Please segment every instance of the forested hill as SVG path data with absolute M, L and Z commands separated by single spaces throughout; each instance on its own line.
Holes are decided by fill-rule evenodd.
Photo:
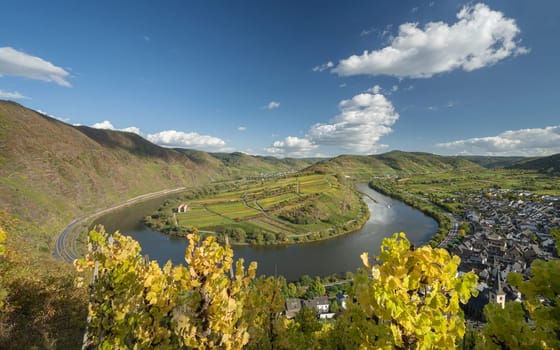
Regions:
M 514 169 L 521 169 L 534 170 L 552 175 L 556 175 L 560 174 L 560 153 L 549 156 L 538 158 L 534 158 L 518 162 L 514 164 L 509 166 L 509 168 Z
M 343 155 L 316 163 L 306 170 L 313 172 L 340 173 L 362 179 L 366 179 L 372 176 L 399 175 L 425 173 L 431 173 L 456 170 L 481 170 L 481 166 L 463 158 L 451 156 L 442 156 L 428 153 L 416 152 L 391 151 L 387 153 L 376 155 L 361 156 L 357 155 Z
M 13 102 L 0 101 L 0 210 L 35 224 L 49 236 L 73 218 L 131 197 L 164 189 L 198 185 L 217 180 L 269 172 L 300 170 L 316 160 L 278 159 L 245 155 L 240 153 L 229 154 L 215 154 L 198 151 L 171 149 L 160 147 L 133 133 L 96 129 L 84 126 L 73 126 L 39 113 Z

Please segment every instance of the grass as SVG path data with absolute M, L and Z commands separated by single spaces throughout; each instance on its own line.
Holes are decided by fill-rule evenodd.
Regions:
M 241 181 L 230 187 L 225 187 L 220 190 L 201 190 L 199 194 L 190 198 L 181 198 L 164 204 L 153 217 L 157 220 L 150 219 L 146 222 L 156 228 L 179 234 L 184 228 L 195 227 L 203 231 L 212 231 L 218 234 L 231 230 L 240 229 L 253 239 L 258 241 L 261 234 L 265 236 L 270 232 L 283 242 L 290 237 L 298 237 L 302 240 L 317 239 L 337 233 L 342 233 L 348 231 L 347 223 L 363 216 L 361 197 L 354 191 L 352 182 L 341 183 L 336 176 L 322 174 L 312 174 L 257 181 Z M 190 210 L 185 213 L 177 213 L 178 228 L 173 225 L 172 210 L 185 201 L 189 204 Z

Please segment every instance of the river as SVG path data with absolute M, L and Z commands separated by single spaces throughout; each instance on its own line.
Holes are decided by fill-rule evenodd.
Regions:
M 365 250 L 372 256 L 379 253 L 381 241 L 395 232 L 405 232 L 409 240 L 417 245 L 425 244 L 438 229 L 437 222 L 419 211 L 397 200 L 374 191 L 365 184 L 358 184 L 357 189 L 366 194 L 364 199 L 368 206 L 371 214 L 370 218 L 360 231 L 323 241 L 284 246 L 233 246 L 235 258 L 244 258 L 247 266 L 249 261 L 256 261 L 258 265 L 257 274 L 273 275 L 274 273 L 285 276 L 288 280 L 295 280 L 305 274 L 312 276 L 322 276 L 349 271 L 355 271 L 357 267 L 362 266 L 360 256 Z M 158 208 L 163 199 L 159 198 L 130 206 L 106 215 L 97 220 L 97 223 L 103 224 L 108 232 L 119 230 L 137 240 L 142 245 L 142 252 L 161 264 L 170 259 L 176 264 L 184 262 L 184 255 L 187 243 L 185 239 L 171 237 L 148 228 L 140 221 Z

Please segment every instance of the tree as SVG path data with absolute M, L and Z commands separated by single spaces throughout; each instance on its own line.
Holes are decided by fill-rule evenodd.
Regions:
M 229 349 L 242 347 L 248 340 L 247 326 L 242 314 L 248 287 L 255 274 L 256 264 L 251 264 L 246 274 L 241 259 L 236 262 L 234 275 L 228 277 L 233 265 L 233 253 L 230 248 L 219 245 L 213 236 L 203 241 L 196 235 L 188 235 L 189 244 L 185 257 L 188 266 L 172 266 L 170 261 L 161 269 L 155 261 L 147 262 L 141 257 L 139 244 L 131 238 L 118 233 L 108 236 L 102 228 L 90 232 L 90 253 L 83 259 L 76 261 L 78 270 L 93 269 L 96 275 L 92 288 L 89 312 L 88 337 L 88 347 L 107 349 L 142 348 L 174 349 L 185 346 L 203 349 L 218 348 Z
M 248 330 L 250 337 L 249 343 L 246 346 L 247 349 L 272 349 L 282 331 L 280 321 L 280 314 L 285 308 L 285 299 L 281 292 L 286 286 L 286 280 L 282 277 L 277 278 L 261 276 L 251 283 L 249 294 L 244 309 L 244 316 L 249 326 Z
M 525 312 L 523 309 L 522 304 L 514 302 L 507 302 L 504 309 L 498 304 L 492 303 L 487 304 L 484 308 L 484 313 L 487 323 L 484 327 L 481 338 L 476 345 L 477 348 L 484 349 L 526 349 L 531 348 L 536 349 L 541 348 L 540 344 L 541 340 L 534 333 L 529 325 L 524 319 Z
M 203 241 L 197 235 L 188 235 L 189 245 L 186 252 L 185 259 L 187 263 L 186 267 L 181 265 L 174 268 L 172 273 L 177 293 L 176 301 L 178 308 L 173 311 L 173 318 L 177 323 L 178 333 L 181 337 L 184 345 L 201 349 L 213 349 L 217 348 L 230 349 L 240 348 L 248 342 L 249 338 L 247 321 L 243 316 L 243 308 L 247 300 L 248 288 L 255 275 L 257 266 L 255 262 L 251 263 L 246 274 L 243 264 L 243 258 L 236 261 L 233 275 L 233 252 L 231 248 L 222 246 L 211 236 Z
M 365 332 L 357 332 L 356 342 L 362 347 L 387 348 L 413 348 L 417 349 L 440 348 L 452 348 L 465 332 L 464 318 L 458 303 L 466 304 L 471 295 L 476 295 L 477 276 L 470 272 L 460 277 L 456 277 L 460 257 L 452 256 L 444 249 L 434 249 L 428 246 L 413 249 L 403 232 L 383 240 L 379 259 L 382 264 L 371 264 L 367 252 L 361 255 L 365 269 L 355 275 L 354 294 L 357 300 L 357 305 L 365 315 L 356 316 L 369 324 L 359 323 L 358 327 L 363 326 Z
M 326 291 L 319 277 L 315 278 L 317 279 L 311 281 L 309 284 L 304 296 L 304 298 L 309 299 L 313 299 L 313 298 L 325 295 Z
M 542 260 L 535 260 L 531 266 L 532 277 L 526 281 L 519 273 L 510 273 L 507 277 L 508 283 L 519 290 L 525 296 L 523 304 L 515 303 L 507 303 L 503 310 L 490 305 L 486 306 L 484 312 L 488 322 L 484 329 L 483 336 L 483 346 L 490 347 L 507 347 L 514 348 L 518 347 L 535 348 L 560 348 L 560 340 L 558 336 L 560 332 L 560 260 L 553 260 L 546 262 Z

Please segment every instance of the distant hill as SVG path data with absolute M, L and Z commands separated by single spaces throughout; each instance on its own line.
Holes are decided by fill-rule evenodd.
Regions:
M 464 170 L 480 170 L 482 167 L 468 160 L 456 157 L 435 155 L 430 153 L 414 152 L 391 151 L 387 153 L 376 155 L 361 156 L 355 155 L 343 155 L 316 163 L 306 170 L 310 172 L 321 172 L 328 173 L 335 172 L 359 178 L 367 178 L 371 176 L 396 175 L 427 173 L 431 173 L 463 169 Z
M 491 169 L 494 168 L 504 168 L 512 165 L 519 162 L 530 159 L 534 159 L 535 158 L 530 158 L 518 156 L 511 156 L 507 157 L 497 156 L 458 156 L 458 158 L 466 159 L 467 160 L 480 165 L 483 167 Z
M 552 175 L 556 175 L 560 174 L 560 153 L 545 157 L 523 160 L 509 166 L 508 168 L 513 169 L 519 169 L 534 170 Z
M 72 126 L 12 102 L 0 101 L 0 210 L 35 224 L 44 236 L 49 237 L 70 220 L 83 214 L 138 195 L 163 189 L 199 185 L 213 181 L 268 172 L 299 170 L 311 164 L 315 160 L 281 159 L 252 156 L 240 153 L 226 154 L 216 153 L 212 154 L 200 151 L 164 148 L 156 145 L 133 133 L 98 129 L 82 126 Z

